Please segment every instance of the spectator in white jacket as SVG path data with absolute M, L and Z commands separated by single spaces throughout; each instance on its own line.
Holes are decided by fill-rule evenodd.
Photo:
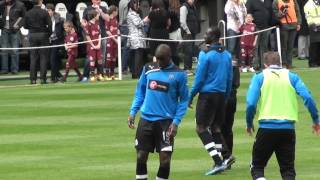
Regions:
M 139 13 L 138 14 L 139 6 L 139 1 L 137 0 L 131 0 L 129 4 L 129 9 L 127 19 L 128 26 L 129 32 L 128 34 L 129 36 L 127 44 L 131 51 L 130 52 L 130 57 L 134 57 L 129 64 L 131 65 L 132 77 L 134 79 L 139 78 L 144 64 L 143 59 L 143 55 L 145 47 L 146 49 L 146 44 L 145 40 L 140 38 L 145 38 L 144 25 L 149 21 L 148 17 L 142 20 Z
M 245 21 L 245 17 L 247 13 L 245 4 L 240 0 L 228 0 L 225 6 L 224 10 L 227 16 L 227 36 L 230 36 L 239 35 L 240 33 L 239 29 L 244 22 Z M 234 57 L 238 57 L 239 51 L 239 38 L 232 38 L 227 40 L 227 48 L 229 51 L 233 56 Z

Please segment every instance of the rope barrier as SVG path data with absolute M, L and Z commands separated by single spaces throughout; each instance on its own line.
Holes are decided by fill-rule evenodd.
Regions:
M 142 37 L 138 37 L 126 35 L 118 35 L 121 37 L 125 37 L 135 39 L 139 39 L 149 41 L 153 41 L 172 42 L 181 42 L 179 43 L 188 42 L 203 42 L 204 40 L 205 39 L 186 40 L 182 40 L 164 39 L 148 38 Z M 2 50 L 24 50 L 43 49 L 50 48 L 65 47 L 66 44 L 60 44 L 58 45 L 43 46 L 33 47 L 28 47 L 10 48 L 0 48 L 0 52 Z M 271 30 L 276 28 L 278 27 L 275 26 L 268 28 L 251 33 L 238 35 L 225 37 L 219 39 L 227 39 L 236 38 L 244 36 L 252 35 L 253 34 L 257 34 L 262 32 Z M 75 43 L 69 44 L 72 45 L 77 45 L 84 44 L 101 40 L 113 38 L 115 37 L 116 38 L 119 36 L 117 35 L 112 35 L 114 36 L 110 36 L 99 39 L 95 39 L 90 41 L 83 41 Z
M 41 49 L 52 48 L 61 47 L 65 47 L 66 44 L 60 44 L 58 45 L 43 46 L 33 47 L 27 47 L 11 48 L 0 48 L 0 50 L 24 50 Z M 76 45 L 85 44 L 91 42 L 95 42 L 101 40 L 113 38 L 113 37 L 117 37 L 119 35 L 112 35 L 114 36 L 103 37 L 105 38 L 96 39 L 88 41 L 83 41 L 75 43 L 71 43 L 67 45 Z
M 252 33 L 243 34 L 239 35 L 230 36 L 223 38 L 220 39 L 227 39 L 236 38 L 240 37 L 245 36 L 256 34 L 266 31 L 273 30 L 271 29 L 275 29 L 278 27 L 276 26 L 272 26 L 274 27 L 267 28 L 262 30 L 256 31 Z
M 151 38 L 137 37 L 126 35 L 122 35 L 120 36 L 134 39 L 138 39 L 150 41 L 156 41 L 171 42 L 202 42 L 205 40 L 203 39 L 187 40 L 181 40 L 165 39 L 161 39 Z

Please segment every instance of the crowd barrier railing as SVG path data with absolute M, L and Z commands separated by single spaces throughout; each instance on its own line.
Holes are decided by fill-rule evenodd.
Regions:
M 183 40 L 163 39 L 159 39 L 143 37 L 136 37 L 127 35 L 123 35 L 119 34 L 121 35 L 115 35 L 106 37 L 99 39 L 95 39 L 91 40 L 92 43 L 93 42 L 105 39 L 108 39 L 116 37 L 117 38 L 118 52 L 118 79 L 121 80 L 123 79 L 122 68 L 122 57 L 121 46 L 122 48 L 121 42 L 121 38 L 123 37 L 130 38 L 143 39 L 141 40 L 151 41 L 172 42 L 177 42 L 181 43 L 188 42 L 204 42 L 204 39 L 187 40 Z M 281 64 L 282 64 L 281 53 L 280 32 L 280 31 L 279 27 L 275 26 L 268 28 L 256 31 L 252 33 L 238 35 L 232 36 L 226 36 L 225 27 L 225 23 L 223 20 L 219 21 L 219 25 L 221 24 L 223 25 L 224 33 L 223 37 L 220 39 L 223 40 L 223 44 L 226 44 L 226 39 L 237 38 L 253 34 L 259 34 L 259 33 L 276 29 L 277 39 L 277 47 L 280 57 Z M 28 50 L 41 49 L 45 49 L 61 47 L 65 47 L 66 44 L 61 44 L 57 45 L 42 46 L 34 47 L 29 47 L 9 48 L 0 48 L 0 51 L 17 50 Z M 82 42 L 73 43 L 71 44 L 79 45 L 89 43 L 91 41 L 81 41 Z

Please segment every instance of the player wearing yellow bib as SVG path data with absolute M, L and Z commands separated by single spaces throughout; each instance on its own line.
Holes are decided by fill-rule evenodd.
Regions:
M 304 104 L 310 112 L 314 124 L 313 127 L 315 133 L 319 135 L 320 133 L 320 125 L 317 107 L 308 89 L 298 75 L 280 67 L 280 58 L 278 52 L 268 52 L 264 54 L 264 61 L 266 69 L 259 73 L 253 76 L 251 83 L 249 87 L 246 100 L 247 102 L 246 116 L 247 126 L 247 133 L 251 136 L 254 130 L 253 121 L 256 111 L 256 107 L 260 98 L 259 116 L 258 114 L 259 129 L 256 136 L 256 140 L 253 146 L 252 160 L 251 165 L 251 173 L 253 180 L 266 180 L 264 173 L 264 169 L 273 152 L 275 152 L 280 168 L 281 175 L 283 180 L 294 180 L 296 175 L 294 166 L 296 137 L 295 136 L 295 124 L 298 120 L 298 105 L 296 95 L 297 94 L 303 98 Z

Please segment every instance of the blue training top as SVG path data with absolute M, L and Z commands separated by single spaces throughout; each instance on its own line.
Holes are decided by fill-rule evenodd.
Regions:
M 151 63 L 144 66 L 143 71 L 138 83 L 136 90 L 135 97 L 132 103 L 130 114 L 131 116 L 135 116 L 139 109 L 141 108 L 141 117 L 146 120 L 151 121 L 155 121 L 167 119 L 173 119 L 173 124 L 179 125 L 181 121 L 187 110 L 188 104 L 188 95 L 187 76 L 185 72 L 177 67 L 172 63 L 167 67 L 162 69 L 155 63 Z
M 228 97 L 230 93 L 232 85 L 233 72 L 232 65 L 232 59 L 231 55 L 223 46 L 219 44 L 215 44 L 210 47 L 208 52 L 202 51 L 199 54 L 199 59 L 196 72 L 195 77 L 190 95 L 190 100 L 199 93 L 218 92 L 226 93 L 226 97 Z
M 256 111 L 256 107 L 261 94 L 261 89 L 264 79 L 263 73 L 259 73 L 254 75 L 251 81 L 247 94 L 246 103 L 247 103 L 246 116 L 247 127 L 252 129 L 253 125 L 253 121 Z M 309 111 L 313 120 L 314 124 L 319 123 L 319 119 L 318 112 L 315 102 L 312 97 L 309 91 L 303 82 L 296 73 L 289 72 L 289 79 L 292 86 L 296 91 L 298 95 L 302 97 L 305 105 Z M 294 129 L 294 121 L 290 121 L 285 119 L 281 120 L 260 120 L 259 123 L 260 128 L 277 129 Z M 281 68 L 278 66 L 271 66 L 268 68 Z

